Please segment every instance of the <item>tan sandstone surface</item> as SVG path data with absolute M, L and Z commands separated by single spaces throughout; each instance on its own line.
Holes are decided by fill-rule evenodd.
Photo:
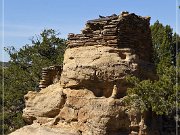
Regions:
M 111 97 L 110 98 L 102 97 L 98 97 L 94 96 L 93 92 L 86 89 L 72 90 L 74 89 L 64 89 L 57 83 L 46 88 L 42 90 L 38 93 L 30 92 L 25 96 L 26 102 L 26 107 L 24 110 L 23 116 L 26 122 L 33 125 L 26 126 L 15 132 L 11 135 L 22 134 L 34 135 L 49 134 L 52 129 L 52 134 L 56 135 L 56 134 L 60 135 L 66 133 L 68 135 L 73 133 L 76 134 L 92 135 L 111 134 L 131 134 L 129 133 L 137 134 L 140 129 L 140 123 L 142 123 L 143 119 L 141 119 L 140 112 L 136 109 L 131 109 L 124 104 L 123 98 L 119 99 L 115 99 Z
M 128 85 L 125 79 L 127 75 L 134 75 L 142 79 L 155 79 L 153 64 L 151 63 L 152 51 L 151 35 L 149 25 L 150 17 L 141 17 L 127 12 L 123 12 L 119 15 L 113 15 L 93 20 L 88 21 L 81 34 L 69 34 L 68 41 L 68 46 L 64 56 L 63 67 L 59 82 L 56 83 L 44 88 L 48 83 L 44 84 L 40 92 L 34 92 L 30 91 L 25 97 L 25 101 L 26 107 L 23 111 L 23 118 L 28 125 L 10 134 L 12 135 L 77 135 L 154 135 L 159 134 L 155 132 L 151 133 L 148 129 L 144 117 L 135 105 L 131 105 L 127 106 L 124 101 L 126 98 L 126 92 Z

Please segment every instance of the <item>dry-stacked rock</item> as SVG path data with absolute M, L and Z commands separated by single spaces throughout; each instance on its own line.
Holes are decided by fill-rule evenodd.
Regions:
M 57 66 L 53 66 L 47 67 L 42 69 L 42 79 L 40 80 L 39 87 L 41 89 L 45 88 L 50 85 L 59 81 L 60 79 L 60 75 L 62 71 L 62 67 L 60 66 L 55 65 Z
M 49 86 L 43 89 L 39 92 L 29 92 L 25 97 L 26 108 L 23 111 L 23 117 L 26 122 L 31 125 L 22 128 L 11 134 L 14 135 L 37 135 L 42 134 L 63 135 L 61 134 L 70 135 L 159 135 L 159 130 L 149 127 L 146 122 L 148 115 L 142 115 L 139 108 L 136 107 L 136 102 L 132 105 L 127 106 L 124 101 L 126 98 L 126 90 L 128 86 L 125 80 L 126 75 L 135 75 L 140 78 L 147 78 L 154 79 L 151 61 L 152 54 L 151 53 L 152 48 L 149 24 L 149 17 L 142 17 L 123 11 L 121 15 L 115 15 L 104 17 L 100 16 L 100 19 L 91 20 L 87 22 L 86 27 L 81 34 L 70 34 L 68 38 L 68 47 L 65 53 L 64 58 L 63 69 L 61 75 L 60 82 Z M 47 75 L 47 72 L 43 72 L 45 76 Z M 153 123 L 159 123 L 157 120 Z M 165 135 L 169 134 L 161 133 Z
M 128 12 L 122 12 L 121 15 L 117 15 L 113 14 L 112 16 L 109 16 L 93 20 L 91 20 L 87 21 L 85 29 L 83 29 L 81 34 L 72 34 L 74 33 L 69 34 L 68 39 L 69 39 L 68 46 L 70 48 L 85 46 L 91 46 L 100 45 L 113 47 L 118 48 L 129 48 L 133 49 L 140 59 L 147 61 L 151 61 L 152 53 L 152 48 L 151 35 L 149 25 L 150 17 L 144 17 L 138 16 L 133 13 L 129 14 Z

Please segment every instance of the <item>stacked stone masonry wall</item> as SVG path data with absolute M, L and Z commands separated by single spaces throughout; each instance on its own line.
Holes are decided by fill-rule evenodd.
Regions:
M 152 57 L 152 44 L 150 30 L 149 25 L 150 17 L 142 17 L 138 16 L 133 13 L 129 14 L 128 12 L 123 12 L 119 15 L 114 14 L 110 16 L 102 17 L 98 19 L 92 20 L 87 21 L 86 25 L 87 26 L 83 29 L 81 34 L 76 34 L 70 33 L 68 36 L 68 47 L 73 48 L 73 47 L 84 46 L 91 46 L 98 45 L 109 46 L 113 46 L 119 48 L 130 48 L 134 49 L 136 54 L 143 60 L 148 61 L 150 62 Z
M 51 66 L 49 67 L 43 68 L 42 71 L 42 79 L 40 80 L 39 87 L 41 89 L 45 88 L 50 85 L 59 81 L 60 79 L 60 75 L 62 71 L 62 67 L 60 66 Z

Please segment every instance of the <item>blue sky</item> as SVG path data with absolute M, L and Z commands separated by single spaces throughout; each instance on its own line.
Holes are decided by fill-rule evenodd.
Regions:
M 4 44 L 4 46 L 14 46 L 18 49 L 24 45 L 31 43 L 29 39 L 33 36 L 38 34 L 45 28 L 51 28 L 56 30 L 60 32 L 60 38 L 66 38 L 68 33 L 80 33 L 80 30 L 84 28 L 86 20 L 95 19 L 100 15 L 104 16 L 114 14 L 120 14 L 121 11 L 126 11 L 133 12 L 139 15 L 144 16 L 151 16 L 151 24 L 153 24 L 157 19 L 165 25 L 168 24 L 175 30 L 177 26 L 176 25 L 176 0 L 115 0 L 55 0 L 4 0 L 4 43 L 2 41 L 2 16 L 0 19 L 1 24 L 0 27 L 0 36 L 1 46 Z M 4 58 L 0 55 L 0 61 L 8 61 L 9 59 L 8 55 L 4 52 Z M 0 7 L 2 7 L 2 1 Z M 180 18 L 179 15 L 178 13 L 178 18 Z

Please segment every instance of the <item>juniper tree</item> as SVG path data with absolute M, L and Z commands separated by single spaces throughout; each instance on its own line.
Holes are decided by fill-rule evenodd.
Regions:
M 14 47 L 9 47 L 4 49 L 9 53 L 10 59 L 8 68 L 4 69 L 4 111 L 5 109 L 4 116 L 4 127 L 5 133 L 7 133 L 16 129 L 24 125 L 24 123 L 22 117 L 22 110 L 24 107 L 24 95 L 30 90 L 34 91 L 38 91 L 38 83 L 40 79 L 41 75 L 41 69 L 44 67 L 52 65 L 61 65 L 63 61 L 63 57 L 66 46 L 65 41 L 67 41 L 58 37 L 59 36 L 57 32 L 56 31 L 51 29 L 46 29 L 48 30 L 43 30 L 41 34 L 31 39 L 32 44 L 30 45 L 26 45 L 21 48 L 17 51 Z M 1 128 L 2 126 L 2 113 L 0 114 L 1 122 Z

